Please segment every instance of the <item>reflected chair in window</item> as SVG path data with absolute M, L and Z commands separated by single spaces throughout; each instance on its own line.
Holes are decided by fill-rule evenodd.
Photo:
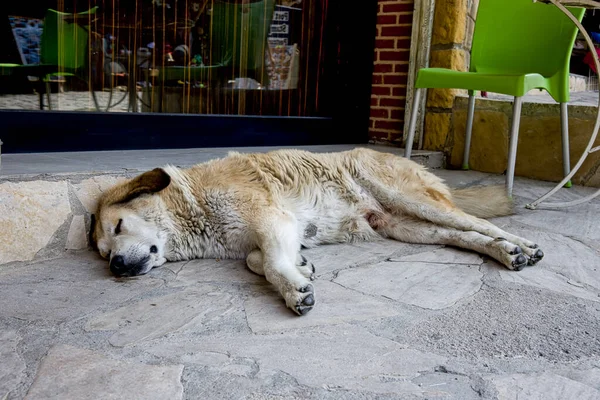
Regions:
M 44 110 L 44 92 L 47 96 L 48 102 L 48 109 L 52 109 L 50 99 L 50 87 L 53 77 L 73 77 L 88 83 L 90 78 L 89 62 L 90 58 L 89 49 L 89 31 L 88 27 L 96 12 L 97 6 L 85 12 L 74 14 L 65 13 L 54 10 L 48 9 L 45 16 L 40 45 L 40 64 L 23 65 L 11 64 L 0 64 L 0 74 L 4 76 L 13 76 L 17 77 L 30 76 L 38 78 L 39 107 Z M 101 109 L 92 89 L 92 95 L 96 109 Z
M 577 32 L 576 26 L 554 6 L 528 0 L 480 0 L 474 32 L 469 73 L 440 68 L 424 68 L 418 71 L 415 85 L 416 89 L 405 149 L 405 156 L 410 158 L 416 127 L 419 100 L 425 88 L 444 88 L 467 89 L 469 93 L 469 100 L 464 153 L 462 168 L 469 169 L 469 155 L 475 105 L 474 91 L 479 90 L 514 96 L 512 123 L 510 137 L 506 183 L 508 195 L 512 195 L 522 101 L 525 94 L 533 89 L 544 89 L 560 104 L 563 159 L 563 169 L 566 176 L 570 170 L 567 104 L 569 100 L 569 70 L 570 58 Z M 586 11 L 582 8 L 569 8 L 573 15 L 581 21 Z
M 214 0 L 212 5 L 210 41 L 208 45 L 210 54 L 210 65 L 192 66 L 157 66 L 151 73 L 157 80 L 159 86 L 175 86 L 180 82 L 208 82 L 217 87 L 222 87 L 227 82 L 236 78 L 253 78 L 264 86 L 268 86 L 268 75 L 265 63 L 265 56 L 267 49 L 267 37 L 273 17 L 275 6 L 275 0 L 263 0 L 251 2 Z

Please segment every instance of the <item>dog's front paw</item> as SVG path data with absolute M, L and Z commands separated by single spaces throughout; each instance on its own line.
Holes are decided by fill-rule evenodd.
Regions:
M 315 271 L 316 272 L 314 265 L 306 259 L 303 255 L 299 255 L 296 265 L 296 266 L 302 275 L 307 278 L 311 280 L 311 281 L 316 279 Z
M 304 315 L 308 313 L 314 307 L 315 303 L 315 297 L 314 288 L 312 284 L 308 284 L 300 288 L 289 293 L 285 297 L 287 306 L 299 315 Z

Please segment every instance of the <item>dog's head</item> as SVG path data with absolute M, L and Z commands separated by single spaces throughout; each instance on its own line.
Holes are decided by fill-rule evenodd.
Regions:
M 92 224 L 90 232 L 90 244 L 100 252 L 101 256 L 109 260 L 110 270 L 115 276 L 132 276 L 144 274 L 153 268 L 161 265 L 166 261 L 164 254 L 166 239 L 166 235 L 160 223 L 163 218 L 157 193 L 168 187 L 171 181 L 170 176 L 162 169 L 158 168 L 147 172 L 133 179 L 117 185 L 106 191 L 99 199 L 96 215 L 92 215 Z

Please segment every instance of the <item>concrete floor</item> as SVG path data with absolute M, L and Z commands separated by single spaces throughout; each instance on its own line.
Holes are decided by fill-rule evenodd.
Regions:
M 303 318 L 292 314 L 265 280 L 249 271 L 241 260 L 204 260 L 167 264 L 140 278 L 116 279 L 109 274 L 107 263 L 90 251 L 71 252 L 59 258 L 0 266 L 0 399 L 407 399 L 600 399 L 600 223 L 600 202 L 596 201 L 569 211 L 526 210 L 521 206 L 549 190 L 550 184 L 517 178 L 515 189 L 517 215 L 493 220 L 504 229 L 538 242 L 546 255 L 543 261 L 520 272 L 511 272 L 479 254 L 438 246 L 412 245 L 389 241 L 326 246 L 303 252 L 317 267 L 317 307 Z M 452 185 L 503 183 L 503 177 L 479 173 L 438 170 Z M 591 190 L 577 187 L 561 191 L 556 199 L 577 198 Z

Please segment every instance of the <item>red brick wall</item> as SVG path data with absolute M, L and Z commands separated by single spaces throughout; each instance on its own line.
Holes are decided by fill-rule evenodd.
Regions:
M 401 141 L 402 136 L 410 44 L 413 10 L 413 0 L 378 0 L 379 8 L 377 26 L 377 37 L 374 58 L 374 70 L 372 84 L 370 126 L 369 136 L 372 141 Z

